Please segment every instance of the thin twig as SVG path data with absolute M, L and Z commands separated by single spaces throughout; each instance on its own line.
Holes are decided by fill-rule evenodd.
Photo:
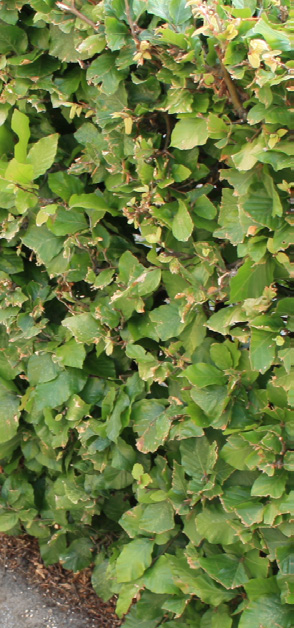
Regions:
M 60 9 L 71 13 L 77 17 L 82 21 L 83 21 L 89 25 L 94 29 L 97 30 L 99 26 L 99 24 L 95 24 L 92 20 L 80 12 L 74 5 L 70 6 L 62 2 L 56 1 L 56 6 Z
M 127 18 L 130 28 L 132 36 L 137 45 L 139 42 L 138 38 L 136 34 L 136 29 L 137 25 L 133 20 L 131 14 L 130 6 L 128 0 L 125 0 L 125 10 Z
M 170 142 L 171 130 L 170 118 L 168 114 L 165 111 L 163 114 L 165 120 L 166 128 L 166 135 L 164 145 L 164 151 L 166 151 L 168 147 Z
M 223 77 L 227 87 L 234 107 L 239 116 L 243 119 L 246 117 L 246 113 L 240 101 L 238 93 L 231 77 L 223 63 L 223 61 L 220 49 L 217 45 L 215 48 L 216 52 L 219 59 Z

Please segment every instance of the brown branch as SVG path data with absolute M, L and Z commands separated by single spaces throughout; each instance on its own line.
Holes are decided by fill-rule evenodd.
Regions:
M 62 2 L 58 1 L 57 0 L 56 5 L 59 9 L 60 9 L 64 11 L 72 13 L 74 15 L 82 21 L 83 21 L 89 25 L 94 29 L 97 30 L 99 25 L 94 23 L 92 20 L 80 12 L 74 5 L 70 6 Z
M 240 118 L 244 120 L 246 117 L 246 112 L 243 107 L 239 97 L 238 93 L 231 77 L 223 63 L 222 55 L 219 47 L 215 45 L 215 49 L 220 63 L 222 74 L 231 98 L 234 107 Z
M 136 44 L 136 46 L 139 42 L 138 38 L 136 33 L 137 25 L 133 20 L 131 14 L 130 6 L 128 0 L 125 0 L 125 10 L 127 18 L 130 28 L 132 36 Z

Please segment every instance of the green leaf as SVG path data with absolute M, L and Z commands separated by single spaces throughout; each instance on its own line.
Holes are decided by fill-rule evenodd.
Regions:
M 140 528 L 143 530 L 151 533 L 160 534 L 174 528 L 174 518 L 173 509 L 170 503 L 165 501 L 160 503 L 147 505 L 140 520 Z
M 95 55 L 101 52 L 105 48 L 106 42 L 104 37 L 100 35 L 96 34 L 85 38 L 79 45 L 77 48 L 78 52 L 83 54 L 83 59 L 87 58 L 91 58 Z M 85 56 L 85 52 L 86 54 L 88 56 Z
M 59 561 L 60 556 L 66 549 L 66 536 L 63 532 L 59 532 L 52 537 L 44 540 L 40 540 L 40 550 L 43 561 L 47 565 L 53 564 Z
M 17 26 L 8 24 L 3 24 L 3 22 L 0 26 L 0 54 L 4 55 L 12 52 L 17 55 L 22 53 L 26 50 L 28 43 L 26 32 L 21 28 Z
M 50 27 L 50 44 L 49 51 L 51 57 L 56 57 L 63 62 L 68 62 L 72 63 L 76 62 L 83 56 L 78 50 L 79 45 L 83 40 L 81 33 L 75 29 L 72 29 L 71 32 L 62 32 L 58 26 L 51 24 Z
M 172 222 L 172 232 L 175 238 L 180 241 L 187 241 L 191 235 L 194 227 L 193 222 L 186 206 L 183 201 L 179 200 L 178 203 L 178 210 Z
M 78 210 L 72 209 L 68 210 L 61 206 L 59 206 L 53 216 L 49 216 L 47 222 L 47 226 L 49 230 L 53 233 L 58 236 L 63 236 L 73 234 L 84 230 L 88 228 L 88 223 L 86 219 L 82 210 Z
M 19 399 L 17 395 L 17 390 L 12 382 L 8 382 L 1 378 L 0 379 L 0 443 L 4 443 L 12 439 L 17 432 L 19 420 Z
M 225 188 L 222 193 L 222 200 L 218 222 L 220 227 L 214 231 L 214 236 L 223 239 L 228 239 L 231 243 L 235 245 L 243 242 L 246 231 L 243 225 L 243 219 L 241 222 L 240 209 L 240 205 L 234 195 L 234 191 L 228 188 Z
M 146 538 L 138 538 L 124 546 L 116 562 L 116 574 L 118 582 L 129 582 L 140 578 L 151 563 L 152 557 L 152 553 L 154 545 L 154 541 Z
M 212 506 L 214 505 L 205 507 L 201 513 L 196 516 L 196 526 L 199 533 L 211 543 L 216 544 L 220 543 L 223 545 L 228 545 L 235 542 L 236 532 L 231 522 L 233 515 L 225 513 L 219 506 Z
M 203 388 L 207 386 L 217 385 L 221 385 L 225 384 L 226 380 L 225 376 L 219 369 L 214 366 L 210 364 L 202 363 L 198 363 L 190 366 L 182 372 L 182 375 L 188 379 L 191 383 L 199 388 Z
M 83 401 L 79 396 L 75 394 L 69 399 L 67 407 L 67 411 L 65 417 L 67 421 L 73 422 L 76 424 L 80 422 L 82 418 L 88 415 L 89 410 L 91 406 Z
M 231 306 L 222 308 L 211 316 L 206 323 L 207 327 L 212 330 L 222 334 L 228 334 L 231 326 L 233 326 L 237 323 L 247 321 L 247 317 L 241 307 L 242 306 L 238 306 L 232 307 Z
M 85 209 L 89 217 L 91 222 L 91 226 L 93 227 L 104 217 L 105 213 L 109 208 L 103 197 L 98 195 L 94 194 L 74 194 L 70 197 L 69 202 L 69 206 L 71 209 L 75 207 Z
M 233 361 L 232 353 L 230 352 L 230 348 L 235 348 L 235 345 L 227 346 L 226 347 L 226 343 L 213 343 L 210 348 L 210 354 L 212 359 L 218 368 L 219 369 L 226 370 L 231 368 L 234 366 Z M 237 349 L 237 353 L 240 357 L 240 353 Z
M 144 575 L 144 585 L 151 591 L 158 594 L 166 594 L 179 595 L 180 590 L 174 583 L 171 571 L 171 567 L 168 555 L 160 556 L 153 566 L 148 569 Z
M 248 577 L 244 568 L 243 559 L 239 559 L 233 555 L 223 554 L 218 554 L 212 557 L 199 558 L 199 564 L 208 574 L 210 576 L 228 589 L 233 589 L 243 585 L 248 581 Z
M 286 473 L 276 471 L 275 475 L 270 477 L 265 474 L 260 475 L 255 481 L 252 487 L 251 492 L 251 496 L 264 496 L 268 495 L 276 499 L 282 496 L 285 490 L 285 488 L 287 477 Z
M 169 11 L 171 18 L 172 23 L 176 25 L 180 25 L 187 21 L 191 18 L 191 11 L 190 7 L 186 4 L 185 0 L 170 0 L 169 5 Z
M 183 119 L 178 121 L 172 133 L 171 140 L 171 146 L 184 150 L 187 150 L 205 144 L 208 138 L 209 134 L 206 120 L 201 118 L 193 119 L 187 118 L 189 119 Z
M 241 267 L 235 276 L 231 279 L 230 302 L 233 303 L 249 298 L 255 298 L 261 296 L 265 287 L 270 286 L 273 281 L 273 268 L 270 261 L 259 264 L 254 264 L 248 259 Z
M 267 22 L 267 18 L 258 20 L 257 24 L 247 33 L 247 38 L 257 34 L 262 36 L 272 49 L 277 49 L 282 51 L 286 51 L 291 49 L 291 45 L 290 40 L 286 33 L 281 31 L 276 28 L 272 28 L 272 26 Z
M 191 174 L 191 170 L 185 166 L 181 164 L 176 164 L 172 166 L 172 168 L 171 172 L 172 176 L 176 182 L 181 182 L 187 179 Z
M 0 531 L 3 532 L 8 532 L 14 528 L 17 524 L 19 519 L 19 515 L 17 513 L 13 512 L 1 512 L 1 509 L 0 511 Z
M 59 367 L 53 361 L 49 353 L 42 353 L 33 355 L 29 358 L 27 370 L 28 377 L 31 386 L 35 386 L 36 384 L 41 383 L 47 382 L 54 379 L 60 371 Z
M 71 196 L 75 194 L 80 194 L 84 188 L 82 182 L 78 178 L 63 171 L 51 173 L 48 174 L 48 182 L 50 189 L 55 194 L 66 202 L 68 202 Z
M 276 228 L 278 224 L 276 218 L 274 218 L 277 212 L 277 208 L 274 197 L 268 194 L 263 185 L 259 185 L 258 189 L 252 189 L 247 195 L 243 197 L 242 204 L 245 212 L 254 222 L 272 229 Z
M 276 625 L 285 628 L 291 628 L 292 624 L 291 614 L 291 610 L 287 608 L 287 606 L 281 604 L 279 596 L 275 595 L 267 595 L 265 596 L 261 596 L 255 601 L 250 602 L 249 606 L 244 611 L 241 616 L 239 624 L 239 628 L 265 628 Z
M 53 408 L 62 404 L 69 399 L 72 394 L 77 393 L 81 391 L 87 379 L 86 375 L 76 369 L 68 370 L 60 373 L 57 378 L 48 382 L 37 385 L 33 394 L 35 410 L 40 411 L 46 408 Z
M 212 609 L 205 612 L 201 619 L 200 628 L 219 628 L 220 624 L 224 628 L 231 628 L 233 619 L 229 615 L 229 610 L 227 606 L 223 605 L 218 607 L 217 609 Z
M 118 396 L 115 403 L 114 408 L 109 417 L 107 421 L 105 432 L 108 438 L 116 443 L 119 435 L 125 425 L 123 421 L 124 417 L 124 411 L 129 408 L 130 402 L 129 398 L 122 390 Z
M 15 155 L 15 159 L 20 162 L 25 162 L 26 160 L 27 149 L 28 141 L 30 136 L 29 119 L 25 114 L 21 112 L 17 109 L 14 109 L 11 121 L 11 127 L 14 132 L 18 135 L 19 141 L 16 145 L 14 151 Z
M 36 224 L 37 226 L 41 226 L 42 224 L 46 223 L 50 215 L 54 215 L 58 206 L 54 203 L 50 204 L 42 207 L 39 211 L 36 217 Z
M 211 473 L 215 465 L 217 458 L 217 448 L 215 442 L 210 445 L 208 439 L 204 436 L 196 439 L 192 438 L 186 440 L 180 444 L 181 459 L 184 471 L 193 477 L 204 479 Z
M 65 569 L 69 569 L 75 572 L 79 571 L 89 566 L 92 561 L 92 556 L 93 544 L 91 540 L 86 538 L 81 538 L 73 541 L 69 546 L 66 551 L 61 554 L 59 559 Z
M 275 340 L 276 334 L 267 331 L 256 329 L 252 329 L 251 335 L 250 350 L 250 359 L 253 370 L 258 370 L 264 373 L 269 369 L 273 362 L 275 358 L 276 352 L 276 345 Z
M 143 453 L 153 452 L 157 450 L 159 446 L 165 442 L 170 428 L 171 422 L 165 413 L 165 406 L 154 399 L 149 400 L 147 399 L 136 402 L 133 406 L 131 416 L 134 430 L 138 433 L 140 437 L 137 441 L 137 448 Z
M 83 345 L 78 343 L 75 339 L 71 339 L 71 340 L 57 348 L 55 352 L 57 357 L 60 359 L 63 366 L 68 366 L 80 369 L 83 367 L 83 363 L 86 356 L 86 352 Z
M 197 199 L 194 209 L 194 210 L 197 215 L 209 220 L 211 220 L 215 217 L 217 213 L 217 209 L 216 208 L 211 201 L 206 195 L 202 195 L 199 199 Z
M 33 169 L 32 165 L 28 164 L 19 163 L 16 159 L 12 159 L 9 163 L 6 169 L 5 174 L 5 178 L 9 181 L 15 182 L 17 184 L 26 186 L 31 184 L 34 176 Z
M 75 338 L 77 342 L 85 343 L 89 344 L 99 342 L 101 335 L 101 329 L 99 324 L 90 313 L 85 313 L 83 314 L 77 314 L 77 315 L 65 318 L 62 323 L 72 334 Z
M 232 598 L 234 594 L 220 587 L 206 574 L 198 575 L 198 572 L 188 566 L 185 558 L 175 557 L 172 561 L 172 571 L 174 578 L 175 584 L 182 590 L 184 594 L 196 595 L 201 601 L 214 607 L 218 606 L 223 602 Z
M 228 392 L 226 387 L 222 386 L 211 386 L 205 389 L 202 389 L 194 387 L 191 391 L 191 397 L 200 408 L 204 411 L 206 415 L 215 419 L 219 418 L 223 412 L 229 399 L 228 398 Z
M 164 341 L 170 339 L 168 338 L 176 337 L 179 335 L 184 327 L 184 323 L 181 322 L 181 320 L 177 305 L 173 303 L 169 305 L 164 305 L 151 311 L 150 316 L 151 321 L 155 323 L 156 332 L 160 338 Z
M 27 229 L 27 230 L 22 238 L 23 243 L 30 249 L 36 253 L 40 261 L 46 265 L 48 263 L 60 252 L 63 247 L 63 241 L 50 232 L 45 225 L 38 227 L 33 225 Z
M 106 17 L 105 22 L 105 30 L 107 43 L 110 50 L 119 50 L 125 44 L 127 36 L 129 32 L 129 29 L 125 23 L 116 19 L 115 17 Z
M 101 217 L 103 216 L 108 207 L 103 197 L 93 193 L 89 194 L 74 194 L 70 197 L 69 202 L 69 208 L 77 207 L 81 207 L 85 209 L 100 211 L 101 213 Z
M 226 443 L 221 450 L 220 455 L 226 462 L 236 469 L 242 470 L 247 468 L 246 465 L 246 459 L 252 452 L 252 448 L 250 444 L 246 442 L 244 438 L 240 435 L 233 435 L 235 436 L 230 436 Z
M 164 413 L 163 413 L 157 417 L 150 423 L 146 427 L 144 431 L 136 442 L 137 449 L 145 454 L 149 452 L 153 452 L 157 450 L 165 441 L 168 435 L 170 428 L 171 423 Z M 140 432 L 142 429 L 142 425 L 140 425 Z M 136 424 L 134 426 L 136 429 Z
M 258 160 L 259 153 L 262 152 L 265 147 L 265 143 L 262 136 L 257 138 L 251 142 L 246 143 L 242 149 L 239 152 L 232 156 L 232 159 L 237 169 L 243 171 L 247 171 L 254 167 Z
M 113 593 L 112 589 L 111 582 L 107 576 L 107 568 L 109 563 L 109 559 L 101 560 L 102 554 L 103 553 L 99 553 L 96 559 L 96 564 L 92 573 L 91 579 L 92 585 L 99 598 L 106 602 L 111 597 Z
M 94 85 L 101 83 L 101 88 L 104 93 L 108 95 L 111 95 L 115 93 L 119 85 L 120 81 L 124 78 L 124 74 L 115 68 L 115 63 L 116 57 L 115 53 L 104 53 L 96 58 L 87 70 L 87 80 Z
M 33 167 L 34 179 L 38 178 L 40 175 L 45 174 L 47 170 L 51 167 L 54 161 L 57 149 L 59 134 L 56 133 L 43 138 L 42 138 L 31 147 L 27 156 L 27 160 L 30 165 L 31 163 Z

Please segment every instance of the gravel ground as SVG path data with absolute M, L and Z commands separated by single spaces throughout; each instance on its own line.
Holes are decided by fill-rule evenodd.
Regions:
M 40 592 L 36 586 L 32 586 L 22 577 L 18 576 L 2 567 L 0 570 L 0 622 L 1 628 L 98 628 L 101 624 L 97 620 L 84 617 L 79 613 L 63 607 L 62 602 L 55 603 Z

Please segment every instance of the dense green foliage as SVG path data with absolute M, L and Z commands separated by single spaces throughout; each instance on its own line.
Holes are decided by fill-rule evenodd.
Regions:
M 1 324 L 0 381 L 0 531 L 18 534 L 24 530 L 38 538 L 45 563 L 60 561 L 74 571 L 94 563 L 93 586 L 104 600 L 118 593 L 118 612 L 127 628 L 187 628 L 291 628 L 294 599 L 293 545 L 294 485 L 294 347 L 293 255 L 294 233 L 290 199 L 293 186 L 293 109 L 290 78 L 293 71 L 293 17 L 288 0 L 168 0 L 79 0 L 72 2 L 6 0 L 0 3 L 1 98 L 0 103 Z

